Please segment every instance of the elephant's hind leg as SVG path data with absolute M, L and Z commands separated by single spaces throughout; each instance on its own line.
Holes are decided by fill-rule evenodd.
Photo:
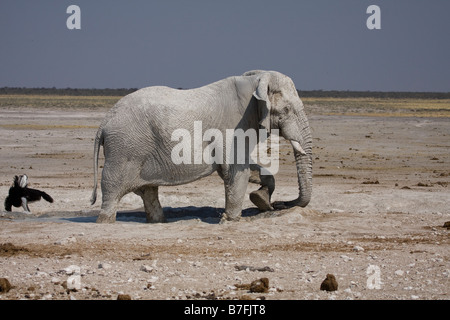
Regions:
M 166 221 L 164 215 L 163 210 L 160 204 L 158 197 L 158 186 L 145 186 L 134 192 L 137 194 L 143 199 L 146 215 L 147 223 L 161 223 Z
M 114 223 L 116 220 L 116 212 L 118 201 L 115 197 L 110 199 L 105 195 L 103 195 L 103 199 L 102 204 L 101 211 L 96 221 L 98 223 Z
M 103 169 L 101 185 L 102 193 L 102 202 L 101 211 L 97 219 L 97 223 L 114 223 L 116 220 L 117 207 L 122 197 L 125 193 L 124 192 L 123 182 L 125 181 L 124 176 L 125 175 L 119 176 L 110 168 L 114 168 L 118 165 L 115 164 L 111 165 L 111 163 L 105 162 L 104 169 Z M 123 170 L 117 172 L 123 173 L 125 171 Z

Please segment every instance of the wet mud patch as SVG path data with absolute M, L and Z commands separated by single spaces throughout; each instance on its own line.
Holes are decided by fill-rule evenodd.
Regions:
M 10 243 L 3 243 L 5 244 L 0 244 L 0 257 L 9 257 L 20 254 L 28 254 L 29 252 L 29 250 L 27 248 L 19 246 L 15 246 L 14 244 Z
M 54 245 L 38 245 L 18 246 L 11 243 L 4 243 L 0 245 L 0 257 L 10 257 L 20 255 L 24 255 L 32 257 L 46 258 L 53 257 L 62 257 L 74 254 L 75 253 L 80 253 L 79 249 L 70 248 L 62 246 Z
M 341 243 L 333 243 L 311 242 L 299 242 L 295 243 L 277 244 L 267 246 L 261 249 L 263 251 L 272 252 L 276 251 L 299 252 L 351 252 L 353 247 L 354 246 Z

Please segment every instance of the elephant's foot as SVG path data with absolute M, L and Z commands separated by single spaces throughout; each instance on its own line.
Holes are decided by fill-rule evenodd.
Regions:
M 240 220 L 241 216 L 239 214 L 235 215 L 233 215 L 227 214 L 226 212 L 222 214 L 221 219 L 219 223 L 220 224 L 224 224 L 222 223 L 234 221 L 235 222 Z
M 96 221 L 98 223 L 115 223 L 116 219 L 116 214 L 108 215 L 104 213 L 100 213 Z
M 165 218 L 164 214 L 159 215 L 149 214 L 147 212 L 146 217 L 146 222 L 149 223 L 163 223 L 167 222 Z
M 162 207 L 161 207 L 158 196 L 158 187 L 152 186 L 144 186 L 134 192 L 143 199 L 146 215 L 146 223 L 162 223 L 166 222 Z
M 260 211 L 270 211 L 274 210 L 270 203 L 270 198 L 268 190 L 265 188 L 263 188 L 258 190 L 251 192 L 249 197 L 252 202 L 252 203 L 256 205 Z

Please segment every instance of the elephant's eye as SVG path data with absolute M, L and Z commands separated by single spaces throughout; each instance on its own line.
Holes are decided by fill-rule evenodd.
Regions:
M 282 109 L 278 116 L 279 118 L 279 123 L 283 123 L 288 120 L 289 120 L 289 109 L 288 111 L 286 107 Z
M 284 120 L 289 120 L 290 117 L 292 117 L 292 110 L 291 110 L 289 105 L 285 105 L 281 110 L 280 115 L 279 113 L 280 120 L 286 121 Z

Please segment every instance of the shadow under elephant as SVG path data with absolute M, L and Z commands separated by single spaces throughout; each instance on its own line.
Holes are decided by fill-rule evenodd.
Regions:
M 185 207 L 164 207 L 163 210 L 166 221 L 165 223 L 172 223 L 186 221 L 186 222 L 193 221 L 199 221 L 210 224 L 219 224 L 222 216 L 225 211 L 225 208 L 217 208 L 208 206 L 204 207 L 187 206 Z M 143 208 L 130 210 L 123 210 L 117 211 L 116 220 L 118 222 L 124 222 L 147 223 L 146 214 Z M 81 223 L 95 223 L 97 218 L 97 210 L 90 215 L 71 217 L 64 217 L 63 220 Z M 254 218 L 263 213 L 256 207 L 244 209 L 242 212 L 242 218 L 245 219 Z

